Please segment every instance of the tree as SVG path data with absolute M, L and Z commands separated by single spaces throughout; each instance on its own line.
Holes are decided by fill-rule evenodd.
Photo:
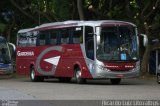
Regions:
M 160 6 L 160 0 L 105 0 L 8 0 L 10 1 L 6 0 L 7 1 L 2 0 L 0 4 L 0 12 L 5 14 L 4 15 L 0 17 L 1 21 L 1 25 L 5 26 L 4 31 L 1 32 L 4 32 L 7 36 L 8 40 L 13 37 L 11 32 L 17 32 L 17 30 L 30 27 L 34 27 L 40 24 L 57 21 L 74 20 L 80 19 L 81 20 L 120 20 L 129 21 L 135 23 L 138 27 L 140 33 L 143 33 L 147 35 L 149 39 L 149 43 L 153 38 L 160 38 L 160 29 L 159 31 L 160 25 L 160 10 L 159 12 Z M 147 74 L 148 65 L 148 61 L 151 48 L 153 48 L 150 44 L 150 42 L 147 46 L 143 56 L 142 63 L 142 70 L 143 74 Z
M 141 32 L 142 30 L 148 37 L 149 41 L 150 43 L 151 42 L 151 38 L 155 38 L 153 37 L 156 36 L 156 33 L 151 33 L 154 32 L 155 28 L 153 27 L 155 23 L 155 21 L 159 21 L 154 19 L 158 17 L 157 16 L 159 13 L 160 4 L 160 0 L 150 1 L 152 0 L 146 0 L 145 2 L 141 0 L 137 0 L 137 4 L 139 7 L 139 17 L 138 19 L 141 23 L 140 22 L 141 26 L 140 24 L 141 28 Z M 145 75 L 147 74 L 148 70 L 148 65 L 149 61 L 150 53 L 152 47 L 151 46 L 149 42 L 148 44 L 146 47 L 146 49 L 143 56 L 142 61 L 142 74 Z
M 83 1 L 81 0 L 77 0 L 77 6 L 80 19 L 81 20 L 85 20 L 84 16 L 83 7 Z
M 6 30 L 3 31 L 7 37 L 9 41 L 12 33 L 10 32 L 18 32 L 15 30 L 27 28 L 34 27 L 40 24 L 57 21 L 69 20 L 71 17 L 76 18 L 76 12 L 74 12 L 78 10 L 73 9 L 73 5 L 75 8 L 75 0 L 20 0 L 10 0 L 8 1 L 2 1 L 0 5 L 6 9 L 7 11 L 12 10 L 13 14 L 10 17 L 8 21 L 4 21 L 4 22 L 6 25 Z M 73 11 L 72 14 L 71 13 L 70 15 L 71 11 Z M 6 7 L 6 4 L 7 5 L 9 6 Z M 2 6 L 4 5 L 5 3 L 5 6 Z M 75 14 L 75 16 L 72 15 Z

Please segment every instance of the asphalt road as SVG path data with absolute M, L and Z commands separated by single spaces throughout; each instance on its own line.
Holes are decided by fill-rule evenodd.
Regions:
M 109 80 L 89 80 L 88 79 L 87 84 L 76 84 L 74 80 L 71 81 L 73 82 L 67 83 L 60 83 L 58 80 L 54 79 L 46 80 L 43 82 L 30 82 L 30 79 L 26 77 L 24 78 L 18 77 L 20 78 L 1 78 L 0 81 L 0 100 L 160 100 L 160 85 L 158 85 L 154 79 L 150 80 L 138 79 L 123 79 L 120 85 L 111 85 Z
M 121 84 L 119 85 L 111 85 L 109 80 L 91 80 L 87 81 L 87 84 L 81 84 L 83 85 L 76 84 L 74 80 L 70 83 L 60 83 L 58 80 L 54 79 L 47 80 L 44 82 L 30 82 L 30 78 L 15 78 L 17 79 L 11 78 L 12 79 L 6 78 L 8 79 L 0 79 L 0 98 L 14 99 L 18 99 L 33 100 L 33 99 L 40 100 L 92 100 L 113 99 L 118 99 L 116 100 L 125 99 L 160 99 L 160 85 L 157 84 L 155 80 L 132 79 L 128 79 L 122 80 Z

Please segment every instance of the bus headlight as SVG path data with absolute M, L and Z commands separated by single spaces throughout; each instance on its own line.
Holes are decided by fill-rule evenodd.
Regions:
M 101 65 L 97 65 L 100 70 L 107 71 L 111 71 L 105 67 Z
M 134 68 L 130 71 L 140 71 L 140 64 L 138 63 L 136 63 L 135 68 Z

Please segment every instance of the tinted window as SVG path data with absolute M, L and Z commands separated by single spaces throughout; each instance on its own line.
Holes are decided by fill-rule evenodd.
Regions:
M 82 27 L 77 27 L 73 29 L 73 43 L 76 44 L 83 43 L 83 32 Z
M 93 27 L 86 26 L 85 29 L 85 46 L 86 52 L 86 56 L 91 59 L 94 60 L 94 38 L 93 34 L 94 36 L 93 31 Z
M 34 31 L 35 32 L 30 32 L 22 33 L 18 34 L 18 40 L 17 38 L 18 42 L 17 44 L 20 46 L 35 46 L 36 44 L 37 36 L 38 32 Z
M 39 37 L 39 45 L 42 46 L 46 44 L 46 33 L 44 32 L 40 32 Z
M 69 29 L 62 29 L 60 30 L 61 40 L 61 44 L 68 44 L 69 42 Z
M 50 33 L 50 39 L 49 40 L 50 44 L 54 44 L 52 45 L 57 44 L 57 39 L 58 31 L 56 30 L 51 30 Z

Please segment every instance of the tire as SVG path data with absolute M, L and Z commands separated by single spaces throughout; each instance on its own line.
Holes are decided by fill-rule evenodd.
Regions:
M 110 80 L 113 85 L 117 85 L 120 84 L 121 80 L 120 78 L 112 78 L 114 79 L 110 79 Z
M 76 68 L 75 71 L 75 75 L 76 81 L 78 84 L 82 84 L 86 82 L 86 79 L 84 78 L 82 78 L 81 73 L 82 75 L 80 68 Z
M 60 77 L 59 80 L 60 82 L 64 82 L 67 83 L 71 81 L 71 78 L 69 77 Z
M 35 73 L 34 67 L 33 66 L 30 70 L 30 78 L 32 82 L 40 82 L 44 81 L 44 77 L 40 76 L 36 76 Z
M 160 84 L 160 74 L 158 72 L 157 77 L 157 83 Z

